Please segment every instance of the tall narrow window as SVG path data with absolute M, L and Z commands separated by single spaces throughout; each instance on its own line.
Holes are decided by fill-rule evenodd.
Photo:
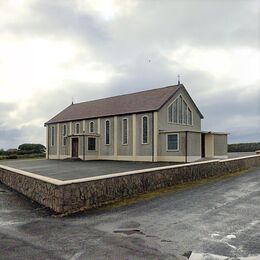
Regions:
M 67 125 L 63 125 L 63 146 L 66 146 L 66 142 L 67 130 Z
M 148 118 L 147 116 L 143 116 L 142 119 L 142 144 L 148 144 Z
M 89 124 L 89 131 L 90 133 L 94 133 L 95 129 L 94 131 L 94 123 L 92 120 Z
M 123 145 L 127 145 L 128 143 L 128 119 L 126 118 L 125 117 L 122 121 L 122 143 Z
M 167 137 L 167 150 L 170 151 L 177 151 L 179 146 L 178 142 L 179 142 L 178 138 L 178 134 L 168 134 Z
M 171 122 L 172 122 L 173 114 L 173 105 L 170 105 L 168 108 L 168 121 Z
M 177 99 L 173 104 L 173 120 L 171 120 L 175 123 L 179 122 L 178 121 L 178 105 L 177 107 L 178 103 L 177 105 Z
M 76 123 L 75 128 L 75 133 L 78 134 L 80 133 L 80 124 L 78 123 Z
M 183 123 L 186 124 L 187 124 L 187 107 L 188 109 L 187 104 L 184 100 L 183 103 Z
M 107 120 L 105 122 L 105 144 L 108 145 L 110 144 L 110 122 L 111 121 Z
M 55 128 L 53 125 L 51 128 L 51 146 L 54 146 L 55 144 Z
M 182 97 L 180 96 L 178 100 L 178 123 L 182 124 L 182 105 L 183 105 L 182 101 Z
M 192 112 L 188 107 L 188 124 L 191 125 L 192 125 L 192 119 L 193 121 L 192 116 Z

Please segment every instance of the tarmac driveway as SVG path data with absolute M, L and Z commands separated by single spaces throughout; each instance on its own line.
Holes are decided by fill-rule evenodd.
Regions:
M 29 160 L 12 160 L 0 161 L 0 165 L 4 165 L 29 172 L 61 180 L 68 180 L 82 178 L 97 176 L 115 173 L 137 170 L 162 166 L 170 165 L 174 165 L 174 163 L 162 162 L 137 162 L 115 161 L 78 161 L 56 160 L 34 159 Z
M 227 259 L 260 260 L 260 169 L 258 168 L 241 175 L 207 183 L 203 185 L 190 186 L 176 192 L 168 192 L 156 197 L 120 207 L 113 206 L 106 208 L 86 212 L 63 218 L 52 216 L 48 210 L 0 184 L 0 259 L 45 259 L 157 259 L 182 259 L 178 255 L 188 254 L 192 250 L 191 260 L 198 259 L 213 260 Z

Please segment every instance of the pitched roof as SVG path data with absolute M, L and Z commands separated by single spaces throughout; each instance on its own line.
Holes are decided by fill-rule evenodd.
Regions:
M 96 100 L 74 104 L 71 105 L 66 108 L 47 122 L 45 124 L 79 120 L 86 119 L 119 115 L 144 112 L 155 111 L 161 108 L 176 92 L 180 87 L 183 87 L 182 83 L 181 85 L 176 85 L 160 88 L 145 91 L 117 96 Z

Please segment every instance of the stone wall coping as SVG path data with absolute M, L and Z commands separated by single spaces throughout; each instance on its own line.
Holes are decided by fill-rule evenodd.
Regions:
M 89 177 L 85 178 L 70 180 L 63 181 L 63 185 L 67 185 L 77 183 L 93 181 L 98 180 L 113 178 L 130 175 L 146 173 L 147 172 L 152 172 L 160 170 L 164 170 L 183 167 L 188 167 L 196 165 L 207 164 L 214 162 L 219 162 L 219 160 L 211 160 L 209 161 L 198 162 L 192 163 L 182 164 L 166 166 L 157 167 L 144 169 L 131 171 L 116 173 L 109 174 L 100 176 Z
M 88 182 L 98 180 L 113 178 L 130 175 L 146 173 L 147 172 L 154 172 L 160 170 L 175 169 L 173 168 L 187 167 L 196 166 L 194 165 L 208 164 L 214 162 L 223 162 L 240 160 L 248 158 L 260 157 L 260 155 L 249 155 L 251 156 L 247 156 L 222 160 L 213 160 L 198 162 L 183 164 L 164 166 L 144 169 L 124 172 L 116 173 L 109 174 L 100 176 L 89 177 L 77 179 L 68 180 L 64 181 L 44 176 L 29 172 L 2 165 L 0 165 L 0 168 L 19 174 L 45 182 L 53 184 L 58 186 L 74 184 L 84 182 Z
M 63 185 L 66 185 L 76 183 L 92 181 L 104 179 L 117 177 L 129 175 L 138 174 L 155 171 L 162 170 L 177 168 L 184 167 L 188 167 L 197 165 L 206 164 L 214 162 L 221 162 L 232 161 L 249 158 L 260 157 L 260 155 L 252 155 L 248 156 L 241 157 L 237 158 L 234 158 L 222 160 L 209 160 L 207 161 L 190 163 L 182 164 L 167 166 L 157 167 L 144 169 L 131 171 L 126 172 L 116 173 L 99 176 L 90 177 L 72 180 L 63 181 Z
M 19 174 L 35 179 L 52 184 L 57 185 L 62 185 L 63 183 L 63 181 L 48 177 L 44 176 L 29 172 L 14 168 L 3 165 L 0 165 L 0 169 L 4 169 L 10 171 L 10 172 Z

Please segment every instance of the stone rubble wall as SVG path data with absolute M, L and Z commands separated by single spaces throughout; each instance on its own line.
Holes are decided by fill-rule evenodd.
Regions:
M 207 178 L 221 176 L 231 174 L 251 168 L 260 166 L 260 155 L 232 159 L 208 161 L 181 165 L 161 167 L 130 172 L 113 174 L 69 181 L 60 181 L 33 174 L 28 175 L 24 175 L 22 171 L 13 171 L 4 169 L 0 165 L 0 182 L 1 182 L 43 205 L 50 208 L 58 213 L 70 213 L 101 206 L 110 202 L 133 196 L 138 194 L 142 194 L 162 188 L 168 187 L 183 183 L 187 183 Z
M 51 179 L 35 174 L 27 173 L 27 172 L 0 165 L 0 182 L 17 191 L 26 196 L 32 200 L 37 202 L 49 208 L 50 208 L 56 212 L 62 212 L 63 200 L 63 188 L 60 184 L 60 181 L 56 181 L 56 180 L 52 183 Z

